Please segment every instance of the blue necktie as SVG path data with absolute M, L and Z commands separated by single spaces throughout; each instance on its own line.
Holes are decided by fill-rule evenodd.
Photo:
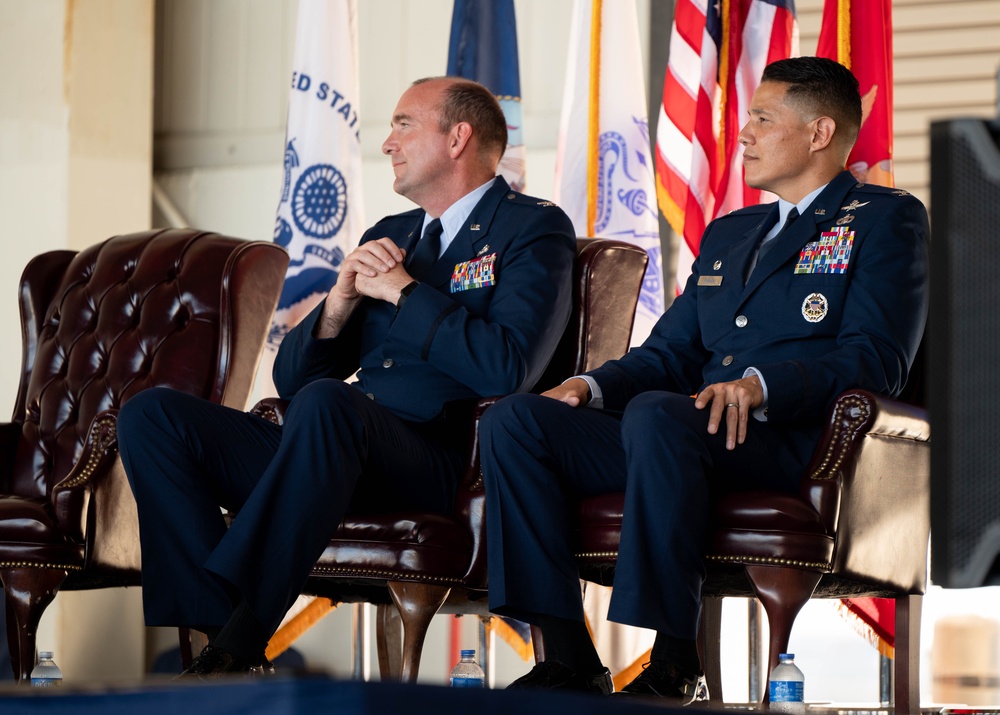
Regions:
M 781 229 L 774 237 L 769 240 L 762 242 L 758 250 L 757 254 L 748 271 L 746 281 L 747 282 L 755 269 L 777 242 L 777 241 L 789 228 L 794 221 L 799 217 L 799 212 L 794 206 L 788 214 L 784 223 Z
M 422 237 L 418 242 L 406 266 L 409 274 L 418 279 L 423 278 L 424 273 L 438 260 L 441 246 L 441 236 L 443 229 L 440 219 L 435 218 L 427 226 Z

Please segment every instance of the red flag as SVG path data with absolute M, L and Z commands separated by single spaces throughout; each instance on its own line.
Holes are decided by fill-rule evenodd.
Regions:
M 746 120 L 749 101 L 760 80 L 763 69 L 769 62 L 798 54 L 798 35 L 793 0 L 723 0 L 709 4 L 703 0 L 677 0 L 658 126 L 656 160 L 658 205 L 676 233 L 682 236 L 677 265 L 677 291 L 682 290 L 705 228 L 714 217 L 761 200 L 760 192 L 747 187 L 743 181 L 742 150 L 736 138 Z
M 822 25 L 817 48 L 817 56 L 833 59 L 849 68 L 859 81 L 863 109 L 862 128 L 848 162 L 848 167 L 860 181 L 893 187 L 892 147 L 893 133 L 893 65 L 891 0 L 825 0 Z
M 833 59 L 848 67 L 858 80 L 862 99 L 862 128 L 848 161 L 848 167 L 861 182 L 894 186 L 892 161 L 893 115 L 893 89 L 891 0 L 825 0 L 822 24 L 816 55 Z M 861 598 L 842 600 L 843 611 L 863 635 L 885 655 L 892 656 L 894 646 L 895 604 L 894 600 Z

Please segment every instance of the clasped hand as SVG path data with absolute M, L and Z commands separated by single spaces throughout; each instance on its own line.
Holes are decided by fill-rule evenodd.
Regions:
M 397 246 L 391 239 L 385 237 L 359 245 L 346 257 L 341 267 L 337 282 L 333 289 L 343 300 L 355 300 L 365 296 L 389 302 L 395 304 L 399 298 L 400 290 L 413 280 L 404 267 L 406 252 Z

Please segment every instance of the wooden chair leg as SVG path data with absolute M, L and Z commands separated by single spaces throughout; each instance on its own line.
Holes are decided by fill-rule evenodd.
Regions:
M 534 656 L 536 664 L 545 661 L 545 648 L 544 641 L 541 629 L 537 626 L 531 624 L 530 629 L 531 639 Z
M 400 681 L 410 683 L 416 682 L 423 643 L 431 620 L 446 600 L 450 592 L 450 587 L 410 582 L 389 582 L 388 587 L 392 598 L 398 609 L 403 625 L 403 649 Z
M 895 631 L 893 687 L 894 705 L 894 712 L 900 714 L 919 712 L 920 700 L 919 675 L 919 662 L 922 595 L 908 595 L 895 599 Z
M 697 642 L 700 659 L 705 672 L 711 702 L 722 703 L 723 699 L 721 679 L 721 662 L 720 655 L 722 608 L 722 597 L 703 597 Z
M 791 631 L 795 618 L 802 607 L 811 597 L 821 577 L 821 573 L 799 569 L 757 565 L 746 565 L 745 570 L 757 596 L 763 606 L 768 619 L 770 634 L 768 664 L 768 674 L 778 663 L 778 656 L 787 649 Z
M 27 683 L 35 663 L 36 634 L 39 622 L 47 606 L 51 603 L 68 574 L 65 569 L 0 569 L 0 579 L 6 592 L 8 640 L 11 650 L 10 654 L 18 682 Z M 13 647 L 16 638 L 17 648 Z M 15 634 L 12 638 L 11 631 Z
M 380 677 L 382 681 L 399 680 L 401 672 L 402 646 L 402 634 L 401 621 L 398 609 L 388 604 L 379 604 L 376 608 L 376 638 Z
M 207 635 L 197 630 L 185 627 L 178 627 L 179 650 L 181 658 L 181 665 L 182 669 L 187 669 L 190 665 L 192 661 L 208 644 L 208 639 Z

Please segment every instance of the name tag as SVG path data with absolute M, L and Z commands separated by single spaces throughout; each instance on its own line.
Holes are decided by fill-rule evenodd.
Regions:
M 450 289 L 452 293 L 495 285 L 496 280 L 494 266 L 496 258 L 496 252 L 464 263 L 456 264 L 450 283 Z
M 714 286 L 716 287 L 722 285 L 722 276 L 699 276 L 697 284 L 699 286 Z

